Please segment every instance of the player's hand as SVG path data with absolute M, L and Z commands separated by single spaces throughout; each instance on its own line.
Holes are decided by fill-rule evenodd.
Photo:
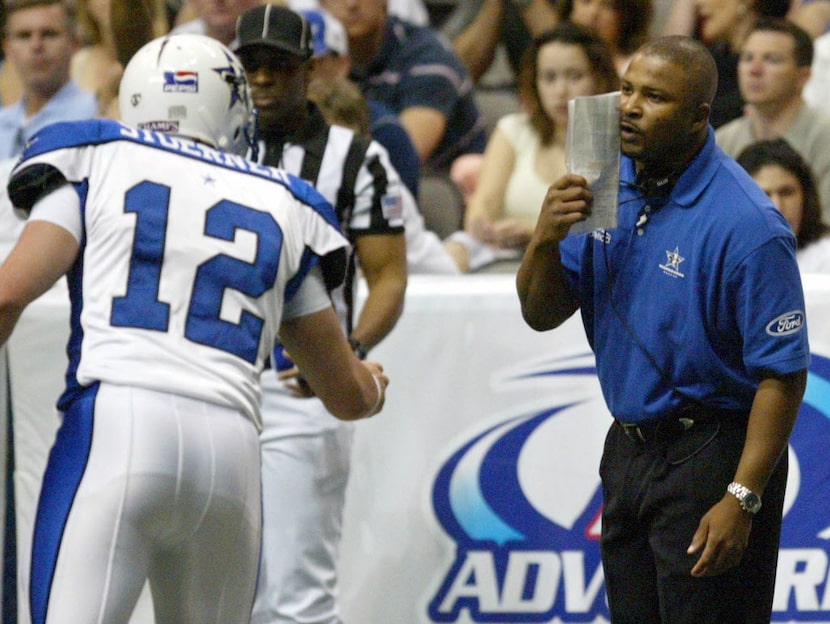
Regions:
M 389 383 L 389 378 L 383 371 L 383 367 L 379 362 L 365 361 L 360 362 L 373 376 L 378 383 L 378 387 L 380 391 L 375 404 L 362 418 L 368 418 L 380 412 L 385 404 L 385 393 Z
M 576 174 L 566 174 L 554 182 L 549 188 L 544 199 L 534 233 L 534 237 L 541 241 L 548 242 L 558 242 L 564 239 L 573 225 L 578 222 L 583 221 L 591 214 L 593 195 L 585 178 Z
M 277 373 L 277 377 L 294 398 L 310 398 L 315 396 L 315 394 L 296 366 L 292 366 Z M 287 363 L 294 364 L 288 352 L 283 348 L 280 359 L 281 363 L 280 368 Z
M 702 518 L 687 551 L 689 554 L 700 553 L 700 557 L 691 571 L 691 575 L 696 577 L 713 576 L 720 574 L 739 564 L 747 545 L 751 529 L 752 517 L 740 507 L 740 503 L 731 495 L 726 495 L 723 499 L 710 509 Z

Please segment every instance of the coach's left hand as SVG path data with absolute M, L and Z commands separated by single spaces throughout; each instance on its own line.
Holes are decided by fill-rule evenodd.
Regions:
M 752 516 L 744 511 L 735 497 L 728 494 L 703 516 L 687 550 L 688 554 L 701 553 L 697 562 L 691 570 L 691 575 L 696 577 L 713 576 L 720 574 L 739 564 L 747 545 L 752 523 Z

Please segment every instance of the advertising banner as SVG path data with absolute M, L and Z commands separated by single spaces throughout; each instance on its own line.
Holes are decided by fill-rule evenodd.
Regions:
M 598 470 L 603 441 L 612 420 L 600 393 L 594 362 L 578 315 L 551 332 L 536 333 L 521 319 L 513 276 L 470 276 L 461 281 L 441 278 L 411 281 L 404 315 L 393 333 L 370 356 L 384 363 L 392 381 L 383 415 L 358 427 L 345 518 L 341 577 L 346 622 L 452 623 L 608 623 L 598 543 L 602 503 Z M 807 391 L 789 449 L 790 473 L 772 622 L 830 622 L 829 566 L 830 492 L 830 283 L 826 277 L 805 276 L 812 359 Z
M 365 624 L 498 623 L 608 623 L 608 615 L 598 545 L 602 504 L 598 468 L 602 445 L 611 420 L 599 389 L 594 362 L 578 315 L 556 330 L 537 334 L 522 321 L 512 275 L 492 274 L 455 277 L 410 277 L 404 314 L 392 334 L 369 355 L 383 364 L 391 379 L 384 413 L 357 426 L 344 522 L 340 576 L 344 622 Z M 812 359 L 807 391 L 789 449 L 790 472 L 772 622 L 830 623 L 830 393 L 830 276 L 804 276 Z M 44 465 L 59 420 L 54 405 L 63 383 L 69 312 L 65 288 L 61 283 L 27 310 L 8 345 L 9 390 L 15 437 L 19 621 L 26 621 L 26 583 L 34 508 Z M 151 602 L 145 591 L 131 623 L 152 623 Z

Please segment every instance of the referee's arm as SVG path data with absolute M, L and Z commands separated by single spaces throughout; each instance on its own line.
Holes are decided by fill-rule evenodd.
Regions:
M 375 346 L 393 329 L 403 310 L 404 298 L 408 276 L 406 257 L 406 246 L 404 234 L 402 233 L 368 234 L 357 237 L 356 249 L 362 271 L 367 283 L 369 294 L 351 336 L 358 341 L 368 350 Z

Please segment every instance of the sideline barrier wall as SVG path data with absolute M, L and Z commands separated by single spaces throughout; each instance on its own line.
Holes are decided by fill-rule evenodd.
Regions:
M 597 471 L 603 441 L 610 421 L 595 375 L 593 359 L 578 315 L 556 330 L 537 334 L 521 321 L 513 275 L 492 274 L 455 277 L 410 277 L 404 314 L 394 331 L 369 357 L 383 363 L 391 381 L 384 413 L 358 425 L 345 513 L 341 571 L 344 621 L 354 623 L 428 624 L 434 622 L 607 622 L 597 541 L 601 504 Z M 830 434 L 830 276 L 804 276 L 813 360 L 807 394 L 790 448 L 791 469 L 773 622 L 830 622 L 830 459 L 826 456 Z M 58 421 L 54 405 L 63 385 L 68 316 L 65 288 L 60 284 L 26 310 L 8 346 L 11 401 L 15 419 L 18 556 L 20 571 L 19 621 L 26 621 L 26 571 L 37 490 Z M 145 593 L 131 622 L 153 622 L 149 597 Z
M 393 332 L 369 356 L 383 363 L 391 381 L 383 414 L 358 426 L 344 520 L 341 573 L 345 623 L 493 622 L 607 622 L 598 546 L 600 501 L 598 467 L 603 442 L 611 420 L 601 396 L 579 314 L 552 332 L 536 333 L 521 320 L 513 275 L 471 275 L 460 278 L 410 278 L 404 314 Z M 790 449 L 790 478 L 773 622 L 830 622 L 830 584 L 827 579 L 830 548 L 830 350 L 830 276 L 804 276 L 813 361 L 806 396 Z

